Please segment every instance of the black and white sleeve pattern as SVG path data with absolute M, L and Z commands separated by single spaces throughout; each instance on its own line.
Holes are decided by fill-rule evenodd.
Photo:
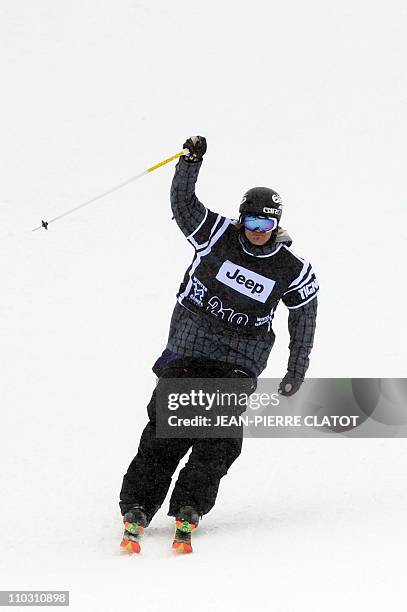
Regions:
M 202 162 L 191 163 L 181 157 L 177 164 L 175 173 L 171 187 L 171 204 L 173 215 L 178 225 L 190 243 L 198 250 L 204 247 L 212 237 L 216 229 L 220 227 L 226 220 L 224 217 L 209 210 L 200 202 L 195 193 L 195 186 Z
M 319 285 L 311 265 L 306 260 L 302 260 L 302 267 L 301 271 L 291 283 L 283 295 L 282 299 L 285 305 L 291 310 L 297 309 L 302 307 L 315 299 L 319 289 Z
M 314 298 L 305 305 L 295 309 L 290 309 L 289 316 L 288 325 L 290 337 L 290 342 L 289 346 L 290 352 L 287 371 L 295 378 L 303 379 L 308 368 L 309 364 L 309 355 L 312 349 L 316 325 L 318 299 L 315 295 Z

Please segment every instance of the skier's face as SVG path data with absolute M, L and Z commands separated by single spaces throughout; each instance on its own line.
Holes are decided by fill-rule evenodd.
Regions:
M 244 230 L 246 236 L 250 243 L 257 246 L 261 246 L 267 243 L 271 236 L 272 230 L 265 232 L 254 230 L 256 231 L 251 231 L 246 228 Z

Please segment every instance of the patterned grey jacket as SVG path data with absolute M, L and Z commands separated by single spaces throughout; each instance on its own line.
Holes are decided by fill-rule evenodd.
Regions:
M 189 308 L 187 303 L 180 298 L 182 286 L 172 316 L 167 346 L 160 361 L 167 361 L 178 356 L 217 360 L 245 368 L 257 376 L 264 370 L 275 339 L 271 324 L 274 313 L 274 307 L 271 313 L 267 333 L 252 333 L 238 329 L 232 329 L 212 310 L 210 314 L 203 309 Z M 296 258 L 301 260 L 304 272 L 289 285 L 291 294 L 297 289 L 304 291 L 305 282 L 309 282 L 311 275 L 313 279 L 312 287 L 313 295 L 305 300 L 306 303 L 290 307 L 288 299 L 282 298 L 289 309 L 288 325 L 290 337 L 290 353 L 287 370 L 294 377 L 303 379 L 309 364 L 309 355 L 312 349 L 316 323 L 318 286 L 310 265 L 300 258 Z M 174 218 L 181 230 L 199 252 L 200 247 L 192 236 L 196 237 L 210 215 L 215 216 L 198 199 L 195 193 L 195 186 L 202 162 L 192 163 L 181 158 L 177 165 L 171 188 L 171 204 Z M 288 251 L 292 241 L 287 232 L 280 228 L 273 244 L 260 247 L 252 245 L 246 238 L 243 232 L 235 228 L 242 250 L 256 258 L 270 258 L 280 247 Z

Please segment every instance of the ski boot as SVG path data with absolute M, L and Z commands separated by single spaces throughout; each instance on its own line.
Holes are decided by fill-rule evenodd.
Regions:
M 190 506 L 183 506 L 176 516 L 176 526 L 172 548 L 179 553 L 192 553 L 193 551 L 191 543 L 191 532 L 197 528 L 199 521 L 199 515 L 197 511 Z
M 140 553 L 141 548 L 139 542 L 144 529 L 148 524 L 148 520 L 146 515 L 142 506 L 134 505 L 131 509 L 126 512 L 123 517 L 124 528 L 124 532 L 120 547 L 130 553 Z

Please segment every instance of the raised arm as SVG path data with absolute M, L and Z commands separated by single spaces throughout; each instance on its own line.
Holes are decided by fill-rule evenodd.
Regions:
M 183 148 L 188 149 L 189 155 L 182 156 L 177 164 L 171 187 L 171 205 L 174 217 L 181 230 L 196 250 L 203 248 L 209 243 L 211 239 L 215 239 L 218 232 L 232 221 L 220 215 L 209 210 L 200 202 L 195 193 L 195 186 L 202 163 L 202 158 L 206 150 L 206 139 L 200 136 L 195 136 L 190 138 L 184 143 Z
M 202 163 L 202 158 L 206 150 L 206 139 L 202 136 L 193 136 L 184 143 L 183 148 L 188 149 L 189 154 L 181 157 L 176 167 L 171 187 L 171 205 L 174 218 L 192 246 L 197 250 L 203 249 L 220 235 L 231 222 L 231 219 L 227 219 L 205 207 L 197 198 L 195 192 L 195 186 Z
M 174 218 L 183 233 L 187 237 L 193 233 L 204 219 L 206 214 L 206 207 L 200 202 L 195 193 L 195 187 L 202 161 L 198 162 L 187 161 L 186 157 L 182 155 L 177 164 L 171 187 L 171 206 Z

